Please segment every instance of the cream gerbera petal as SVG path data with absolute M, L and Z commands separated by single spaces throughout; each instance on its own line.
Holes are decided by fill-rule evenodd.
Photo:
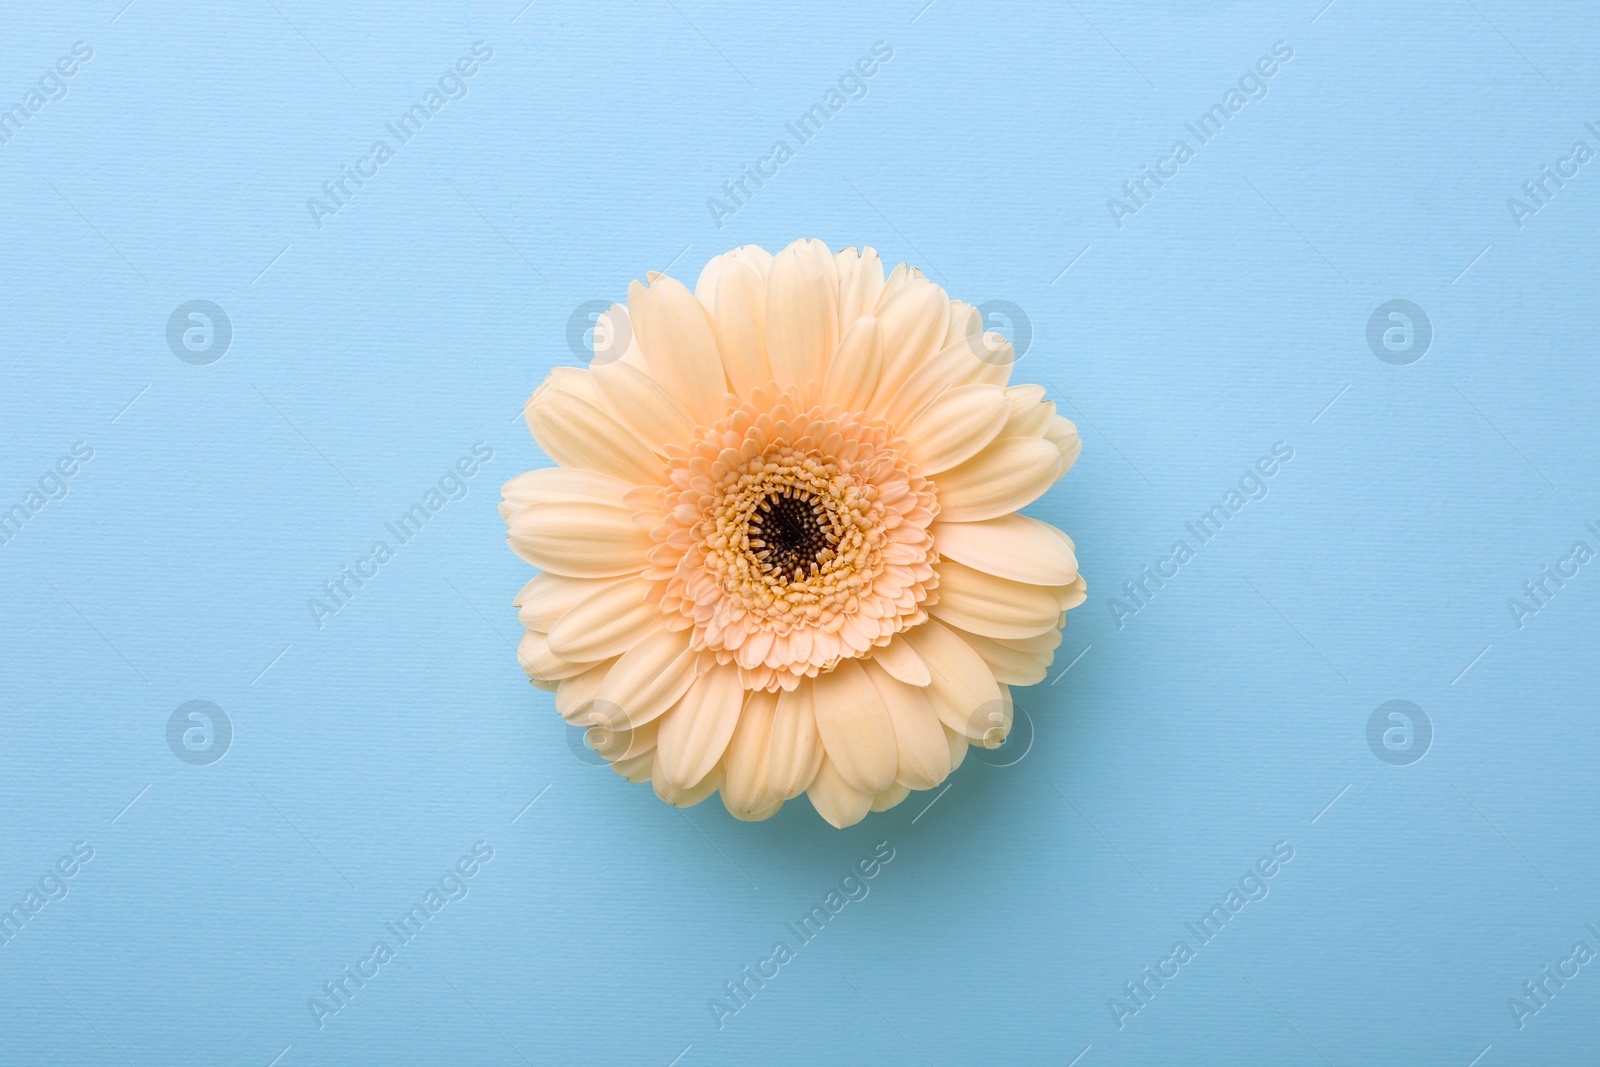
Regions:
M 931 683 L 931 674 L 927 665 L 906 639 L 904 634 L 898 634 L 885 645 L 876 648 L 872 658 L 873 663 L 901 682 L 920 688 Z
M 983 323 L 982 316 L 974 306 L 964 301 L 954 299 L 949 301 L 947 327 L 942 348 L 947 348 L 959 342 L 972 346 L 976 349 L 973 339 L 983 335 Z
M 687 411 L 647 371 L 619 360 L 596 364 L 589 370 L 593 386 L 605 409 L 619 422 L 627 426 L 640 439 L 660 455 L 666 455 L 666 446 L 680 444 L 692 436 L 694 423 Z
M 715 319 L 717 298 L 722 276 L 734 265 L 738 265 L 754 273 L 763 283 L 773 256 L 755 244 L 734 249 L 714 257 L 708 261 L 697 279 L 694 292 L 696 297 Z
M 722 276 L 733 260 L 736 250 L 713 257 L 703 268 L 694 286 L 694 295 L 715 324 L 717 290 Z
M 942 725 L 973 740 L 981 739 L 991 728 L 990 715 L 994 713 L 1003 700 L 999 684 L 980 656 L 954 630 L 931 618 L 926 624 L 908 633 L 908 640 L 929 665 L 933 678 L 925 692 Z
M 1044 400 L 1045 392 L 1043 386 L 1029 385 L 1009 386 L 1005 391 L 1010 410 L 1003 432 L 1004 437 L 1043 437 L 1050 425 L 1050 421 L 1054 416 L 1054 404 Z
M 874 317 L 860 316 L 849 325 L 827 370 L 821 396 L 822 403 L 852 411 L 865 409 L 881 375 L 883 359 L 881 332 Z
M 772 380 L 772 370 L 767 351 L 766 330 L 767 279 L 744 261 L 727 265 L 718 282 L 714 316 L 715 327 L 726 376 L 736 396 L 745 397 L 754 389 Z
M 591 722 L 585 733 L 585 743 L 605 759 L 614 762 L 653 752 L 657 749 L 660 718 L 637 728 L 612 729 L 603 724 L 606 717 L 601 710 L 591 709 L 589 715 Z
M 570 502 L 587 502 L 622 506 L 628 491 L 633 487 L 627 482 L 612 476 L 587 470 L 555 467 L 526 472 L 511 479 L 502 487 L 503 501 L 499 508 L 504 519 L 512 512 L 529 505 Z
M 697 657 L 688 646 L 687 636 L 683 632 L 663 630 L 653 631 L 620 657 L 600 685 L 595 698 L 615 719 L 616 725 L 638 727 L 656 718 L 674 704 L 693 683 L 697 675 Z
M 924 475 L 936 475 L 972 458 L 998 434 L 1009 418 L 1011 409 L 1003 389 L 988 384 L 969 384 L 945 390 L 908 420 L 901 431 L 907 442 L 908 454 Z
M 819 676 L 812 685 L 817 728 L 824 747 L 840 775 L 853 787 L 867 793 L 878 793 L 895 781 L 897 762 L 897 748 L 894 727 L 881 695 L 863 669 L 852 658 L 840 661 L 833 670 Z
M 615 761 L 611 765 L 612 771 L 631 783 L 647 783 L 651 781 L 654 769 L 655 751 L 652 749 L 637 755 Z
M 710 423 L 720 414 L 727 385 L 714 327 L 703 305 L 681 283 L 669 277 L 657 276 L 649 287 L 636 282 L 629 287 L 629 312 L 651 375 L 666 388 L 700 424 Z
M 881 812 L 886 811 L 896 806 L 906 798 L 911 790 L 909 786 L 897 783 L 889 788 L 875 795 L 872 800 L 870 810 L 874 812 Z
M 1060 629 L 1053 628 L 1039 635 L 1020 641 L 1008 641 L 989 638 L 963 631 L 958 634 L 985 661 L 999 683 L 1007 685 L 1032 685 L 1043 681 L 1051 664 L 1054 649 L 1061 639 Z M 1040 651 L 1028 651 L 1021 647 L 1025 641 L 1053 638 L 1054 643 Z
M 910 373 L 925 362 L 941 345 L 946 331 L 947 297 L 941 288 L 925 279 L 915 279 L 891 294 L 886 287 L 876 313 L 883 331 L 884 367 L 873 405 L 885 403 L 897 393 Z
M 549 632 L 548 638 L 551 650 L 564 658 L 578 660 L 599 660 L 619 656 L 636 644 L 640 636 L 656 628 L 660 618 L 660 585 L 635 577 L 626 577 L 600 589 L 571 607 Z
M 778 692 L 769 744 L 768 769 L 768 788 L 775 797 L 786 799 L 793 798 L 806 791 L 817 774 L 824 753 L 815 722 L 812 686 L 806 686 Z
M 649 371 L 638 341 L 636 331 L 632 328 L 626 304 L 613 304 L 595 318 L 593 333 L 593 357 L 589 360 L 591 367 L 615 361 L 621 361 L 640 370 Z
M 797 241 L 775 256 L 750 245 L 708 262 L 693 293 L 672 278 L 652 273 L 604 317 L 627 349 L 585 371 L 558 367 L 525 406 L 530 430 L 558 467 L 512 478 L 500 506 L 513 550 L 543 570 L 514 599 L 525 631 L 517 656 L 533 684 L 554 691 L 557 711 L 628 781 L 651 781 L 662 800 L 685 807 L 720 789 L 725 807 L 739 820 L 763 820 L 804 791 L 824 819 L 841 828 L 901 802 L 912 789 L 936 789 L 961 763 L 970 744 L 999 745 L 1013 722 L 1010 686 L 1043 680 L 1059 643 L 1064 614 L 1087 595 L 1071 540 L 1053 527 L 1016 513 L 1051 487 L 1082 449 L 1076 429 L 1034 385 L 1008 385 L 1014 351 L 973 309 L 903 263 L 887 275 L 874 249 L 831 251 L 819 241 Z
M 1041 634 L 1022 639 L 985 639 L 990 643 L 1008 647 L 1032 655 L 1042 655 L 1047 656 L 1057 648 L 1062 640 L 1062 629 L 1054 628 Z
M 1081 440 L 1075 425 L 1064 417 L 1057 415 L 1051 419 L 1044 438 L 1055 444 L 1060 454 L 1061 462 L 1060 472 L 1064 476 L 1075 463 L 1081 451 Z
M 950 755 L 940 722 L 923 689 L 898 681 L 874 661 L 869 661 L 865 671 L 884 702 L 895 735 L 897 756 L 896 782 L 914 789 L 930 789 L 942 782 L 950 772 Z
M 925 278 L 921 269 L 902 263 L 895 266 L 887 275 L 875 308 L 881 309 L 903 290 Z
M 738 668 L 728 665 L 715 667 L 698 677 L 676 704 L 661 717 L 658 735 L 658 770 L 668 781 L 686 790 L 700 782 L 722 758 L 739 720 L 746 693 L 740 682 Z
M 807 795 L 813 806 L 824 819 L 837 828 L 842 829 L 861 821 L 871 809 L 875 794 L 859 791 L 847 782 L 829 760 L 824 757 L 815 778 L 807 790 Z
M 1016 639 L 1031 637 L 1057 626 L 1065 589 L 1016 582 L 971 568 L 952 560 L 942 560 L 938 567 L 940 596 L 938 603 L 929 608 L 930 614 L 952 626 L 991 638 Z
M 1054 484 L 1060 473 L 1061 453 L 1053 443 L 1039 438 L 1013 438 L 998 439 L 970 459 L 941 474 L 938 483 L 941 517 L 947 520 L 968 522 L 997 517 L 1012 512 L 1033 502 Z
M 1051 525 L 1021 514 L 1014 513 L 972 522 L 935 521 L 931 529 L 942 556 L 995 576 L 1037 585 L 1066 585 L 1078 578 L 1077 562 L 1073 543 L 1064 533 Z
M 723 804 L 735 817 L 745 821 L 758 821 L 769 817 L 781 807 L 782 800 L 773 796 L 768 785 L 770 742 L 779 694 L 765 691 L 749 692 L 739 713 L 736 728 L 728 744 L 724 760 L 726 775 L 722 791 Z
M 592 705 L 601 682 L 616 660 L 612 659 L 603 662 L 582 673 L 559 681 L 556 692 L 556 709 L 565 721 L 574 725 L 591 725 L 594 720 Z
M 1008 366 L 995 364 L 979 357 L 969 343 L 959 342 L 941 349 L 909 374 L 883 408 L 884 417 L 897 424 L 922 410 L 944 391 L 964 385 L 978 383 L 1005 386 L 1009 372 Z
M 797 242 L 776 256 L 768 282 L 766 314 L 766 348 L 773 372 L 778 382 L 791 383 L 805 398 L 810 388 L 821 384 L 839 340 L 838 295 L 836 284 L 831 284 L 822 262 L 804 242 Z
M 519 663 L 530 679 L 541 687 L 554 689 L 561 680 L 579 675 L 596 665 L 589 662 L 566 661 L 550 651 L 546 635 L 537 631 L 527 630 L 519 641 L 517 652 Z
M 971 744 L 963 733 L 952 730 L 946 725 L 943 730 L 950 753 L 952 774 L 959 769 Z
M 635 484 L 659 478 L 658 460 L 646 444 L 603 409 L 586 372 L 572 368 L 558 368 L 525 405 L 526 420 L 537 443 L 561 466 L 605 473 Z
M 702 802 L 722 786 L 724 778 L 724 769 L 719 765 L 692 787 L 685 789 L 670 783 L 660 772 L 658 750 L 656 772 L 651 780 L 657 796 L 661 799 L 680 808 L 693 806 Z
M 651 544 L 649 534 L 634 522 L 631 510 L 604 504 L 579 501 L 528 506 L 515 511 L 508 519 L 510 545 L 518 554 L 533 565 L 558 574 L 578 578 L 600 578 L 640 572 L 647 563 Z
M 761 245 L 749 244 L 732 250 L 733 261 L 739 262 L 753 269 L 764 282 L 769 275 L 775 256 Z
M 884 285 L 884 275 L 882 261 L 876 250 L 868 247 L 860 252 L 853 248 L 848 248 L 836 253 L 835 259 L 840 288 L 839 311 L 841 324 L 853 323 L 859 317 L 874 313 Z
M 573 578 L 546 571 L 537 575 L 525 585 L 514 601 L 518 608 L 519 621 L 528 629 L 547 632 L 554 627 L 565 614 L 578 604 L 594 595 L 607 586 L 622 579 L 618 577 L 599 579 Z

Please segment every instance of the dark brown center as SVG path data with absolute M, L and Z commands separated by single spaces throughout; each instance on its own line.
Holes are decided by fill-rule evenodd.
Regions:
M 782 495 L 769 496 L 759 505 L 750 527 L 750 544 L 767 569 L 798 578 L 824 561 L 835 539 L 826 527 L 824 509 L 812 497 L 787 489 Z

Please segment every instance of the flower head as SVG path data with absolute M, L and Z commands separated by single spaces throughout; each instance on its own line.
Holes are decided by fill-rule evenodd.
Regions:
M 1010 687 L 1041 681 L 1059 644 L 1064 612 L 1086 597 L 1071 541 L 1054 527 L 1018 513 L 1062 476 L 1079 454 L 1079 435 L 1035 386 L 1008 386 L 1013 350 L 1000 334 L 984 332 L 979 313 L 904 264 L 885 277 L 878 254 L 799 240 L 776 256 L 750 245 L 714 258 L 692 292 L 664 274 L 630 286 L 627 308 L 614 304 L 596 330 L 615 339 L 585 370 L 558 367 L 525 406 L 529 430 L 557 466 L 516 476 L 502 490 L 511 548 L 541 570 L 515 599 L 525 631 L 518 657 L 534 684 L 554 691 L 561 716 L 581 726 L 616 772 L 683 806 L 718 791 L 740 819 L 765 819 L 803 791 L 827 821 L 843 827 L 946 779 L 972 743 L 997 747 L 1011 727 Z

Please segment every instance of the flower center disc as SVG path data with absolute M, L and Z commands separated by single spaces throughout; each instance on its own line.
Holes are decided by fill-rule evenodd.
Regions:
M 648 579 L 667 582 L 660 606 L 673 620 L 668 626 L 692 628 L 690 647 L 739 666 L 746 689 L 790 689 L 845 659 L 863 656 L 928 617 L 921 606 L 937 583 L 931 524 L 938 510 L 932 484 L 918 474 L 905 455 L 904 444 L 883 421 L 833 408 L 802 407 L 793 393 L 772 387 L 754 390 L 750 398 L 708 430 L 700 443 L 670 459 Z
M 797 582 L 808 571 L 815 573 L 819 563 L 825 563 L 832 554 L 831 548 L 838 538 L 823 527 L 825 511 L 821 504 L 806 493 L 786 492 L 763 499 L 750 523 L 750 545 L 769 570 L 783 576 L 792 575 Z

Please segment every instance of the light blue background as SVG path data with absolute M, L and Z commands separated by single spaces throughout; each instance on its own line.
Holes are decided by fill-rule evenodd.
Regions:
M 0 46 L 0 105 L 11 106 L 78 40 L 95 56 L 0 152 L 0 274 L 4 295 L 0 508 L 10 508 L 78 440 L 95 456 L 0 552 L 6 654 L 0 672 L 0 902 L 9 907 L 79 840 L 95 857 L 0 953 L 0 1062 L 22 1064 L 997 1063 L 1562 1064 L 1594 1061 L 1600 963 L 1590 964 L 1519 1030 L 1505 1002 L 1600 923 L 1595 659 L 1600 563 L 1591 563 L 1519 630 L 1506 602 L 1580 540 L 1600 550 L 1595 310 L 1600 163 L 1591 163 L 1519 230 L 1505 203 L 1600 121 L 1592 7 L 1496 1 L 1176 4 L 813 4 L 480 2 L 353 4 L 107 2 L 10 5 Z M 804 236 L 918 263 L 958 298 L 1019 304 L 1036 334 L 1015 379 L 1041 381 L 1084 434 L 1082 461 L 1033 511 L 1075 537 L 1091 598 L 1071 615 L 1052 684 L 1018 694 L 1037 731 L 1031 752 L 1006 768 L 969 759 L 949 786 L 839 833 L 797 801 L 767 824 L 737 824 L 715 800 L 681 813 L 573 755 L 565 729 L 516 666 L 513 595 L 532 572 L 504 548 L 498 485 L 543 460 L 517 413 L 551 365 L 578 362 L 564 340 L 572 310 L 668 263 L 684 279 L 729 246 Z M 319 1031 L 306 1005 L 479 840 L 496 851 L 469 887 Z M 479 440 L 495 450 L 484 471 L 320 630 L 305 605 Z M 480 39 L 495 57 L 345 208 L 315 227 L 305 204 Z M 1122 630 L 1106 605 L 1279 440 L 1295 458 Z M 1280 840 L 1294 861 L 1121 1030 L 1106 1005 Z M 895 860 L 720 1031 L 706 1005 L 881 840 Z M 705 206 L 879 40 L 894 58 L 720 230 Z M 223 306 L 235 337 L 219 363 L 189 366 L 166 346 L 167 316 L 194 298 Z M 1367 317 L 1392 298 L 1425 308 L 1435 335 L 1421 362 L 1390 366 L 1367 348 Z M 1420 763 L 1390 767 L 1368 750 L 1367 718 L 1395 698 L 1424 708 L 1435 738 Z M 222 706 L 235 734 L 221 762 L 191 767 L 167 747 L 168 716 L 194 698 Z M 1211 143 L 1198 148 L 1183 128 L 1281 40 L 1295 55 Z M 1105 202 L 1181 137 L 1196 156 L 1119 230 Z

